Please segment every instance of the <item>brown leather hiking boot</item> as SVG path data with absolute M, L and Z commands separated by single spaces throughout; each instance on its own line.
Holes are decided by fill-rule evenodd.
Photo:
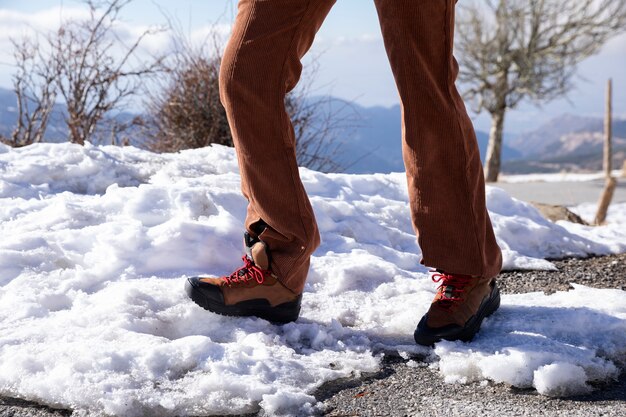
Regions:
M 247 254 L 242 257 L 244 265 L 228 276 L 218 277 L 196 277 L 188 278 L 185 288 L 188 295 L 195 303 L 208 310 L 219 314 L 233 316 L 255 316 L 274 322 L 284 323 L 295 321 L 299 316 L 302 294 L 296 294 L 281 284 L 269 268 L 269 251 L 265 243 L 257 238 L 253 238 L 246 232 L 244 236 L 244 244 Z
M 457 274 L 448 274 L 438 270 L 432 277 L 433 281 L 441 283 L 428 312 L 423 316 L 416 329 L 414 335 L 415 341 L 421 345 L 431 345 L 443 339 L 450 340 L 470 341 L 479 330 L 483 319 L 497 310 L 500 304 L 500 294 L 494 278 L 488 279 Z

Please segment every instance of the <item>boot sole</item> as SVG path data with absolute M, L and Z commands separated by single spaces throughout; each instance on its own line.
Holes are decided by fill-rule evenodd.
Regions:
M 248 300 L 232 305 L 227 305 L 214 301 L 206 296 L 195 286 L 187 279 L 185 286 L 186 293 L 196 304 L 205 309 L 214 313 L 226 316 L 245 317 L 252 316 L 261 318 L 271 322 L 283 324 L 295 321 L 300 315 L 302 295 L 299 295 L 294 301 L 281 304 L 272 307 L 268 301 L 264 299 L 258 299 Z
M 457 340 L 465 342 L 471 341 L 479 330 L 484 319 L 490 316 L 499 308 L 501 300 L 499 289 L 494 281 L 494 286 L 489 296 L 481 304 L 476 314 L 469 319 L 463 328 L 457 325 L 451 325 L 438 328 L 431 328 L 427 326 L 427 314 L 421 319 L 414 333 L 414 338 L 417 344 L 426 346 L 430 346 L 442 340 L 455 341 Z

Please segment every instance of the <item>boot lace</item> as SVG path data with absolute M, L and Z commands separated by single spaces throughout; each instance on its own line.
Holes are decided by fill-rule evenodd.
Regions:
M 223 279 L 227 285 L 242 284 L 254 279 L 260 286 L 264 282 L 266 278 L 272 274 L 271 271 L 262 269 L 255 265 L 254 262 L 244 255 L 242 258 L 244 265 L 236 270 L 228 276 L 223 277 Z
M 437 289 L 440 295 L 438 300 L 439 304 L 443 309 L 450 310 L 457 304 L 463 301 L 463 297 L 462 294 L 466 292 L 465 287 L 474 279 L 470 276 L 466 275 L 454 275 L 443 272 L 433 271 L 430 272 L 438 272 L 433 274 L 431 278 L 435 283 L 440 283 Z

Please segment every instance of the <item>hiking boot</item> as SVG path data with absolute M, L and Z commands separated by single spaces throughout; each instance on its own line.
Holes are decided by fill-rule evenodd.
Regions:
M 295 321 L 299 316 L 302 295 L 294 293 L 279 282 L 276 276 L 269 268 L 269 251 L 267 245 L 258 238 L 254 238 L 246 232 L 244 236 L 244 244 L 246 252 L 242 259 L 245 264 L 228 276 L 219 277 L 196 277 L 188 278 L 185 286 L 186 292 L 193 301 L 205 309 L 219 314 L 231 316 L 253 316 L 262 318 L 272 322 L 284 323 Z
M 470 341 L 479 330 L 483 319 L 497 310 L 500 304 L 500 294 L 494 278 L 488 279 L 466 275 L 450 274 L 437 270 L 432 277 L 433 281 L 440 283 L 437 293 L 428 311 L 421 319 L 415 331 L 414 336 L 416 343 L 423 345 L 431 345 L 443 339 L 450 340 Z

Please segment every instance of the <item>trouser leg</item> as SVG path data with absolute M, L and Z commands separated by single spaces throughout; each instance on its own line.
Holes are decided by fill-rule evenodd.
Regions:
M 462 100 L 455 86 L 459 66 L 452 55 L 455 0 L 375 0 L 385 46 L 401 100 L 403 145 L 403 157 L 406 170 L 412 220 L 423 255 L 422 264 L 452 273 L 491 277 L 500 273 L 502 258 L 486 208 L 484 180 L 475 133 Z
M 286 94 L 294 88 L 300 77 L 302 68 L 301 59 L 310 47 L 315 35 L 336 0 L 240 0 L 234 28 L 223 55 L 220 72 L 220 97 L 226 111 L 237 153 L 241 176 L 242 192 L 249 202 L 245 227 L 254 236 L 258 235 L 270 247 L 271 267 L 283 284 L 296 293 L 302 292 L 308 271 L 310 256 L 319 245 L 320 239 L 313 211 L 300 179 L 296 160 L 294 129 L 285 108 L 284 99 Z M 257 227 L 261 222 L 267 225 L 262 232 Z

